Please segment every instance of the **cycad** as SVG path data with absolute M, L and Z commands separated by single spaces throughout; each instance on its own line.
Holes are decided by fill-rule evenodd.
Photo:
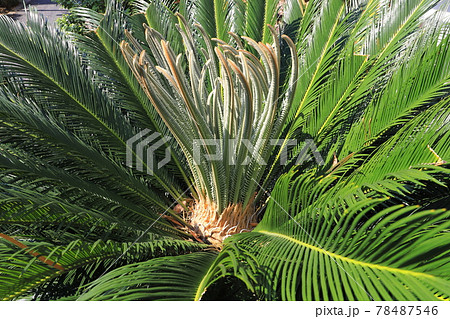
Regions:
M 157 31 L 147 28 L 145 33 L 149 48 L 163 54 L 155 54 L 155 63 L 146 55 L 146 51 L 131 37 L 132 42 L 137 49 L 137 54 L 126 42 L 122 46 L 125 58 L 161 117 L 179 144 L 188 163 L 193 182 L 194 202 L 188 217 L 192 226 L 204 240 L 221 242 L 224 236 L 251 229 L 256 220 L 254 198 L 265 167 L 276 144 L 270 144 L 279 137 L 292 103 L 298 64 L 294 44 L 289 38 L 285 37 L 293 55 L 292 70 L 287 90 L 280 96 L 281 51 L 275 29 L 271 28 L 275 47 L 259 44 L 249 38 L 245 39 L 259 54 L 259 60 L 250 52 L 245 50 L 237 35 L 231 33 L 240 46 L 236 49 L 224 42 L 213 50 L 213 45 L 202 27 L 197 25 L 197 32 L 201 34 L 208 49 L 200 53 L 185 19 L 179 16 L 182 23 L 179 29 L 185 43 L 188 71 L 184 72 L 181 59 L 170 48 Z
M 444 208 L 448 204 L 449 114 L 449 26 L 435 18 L 425 22 L 420 19 L 437 1 L 400 1 L 397 7 L 386 1 L 311 1 L 305 6 L 302 1 L 286 1 L 282 9 L 278 1 L 261 1 L 185 1 L 138 2 L 140 13 L 126 18 L 113 2 L 104 16 L 80 8 L 77 12 L 94 32 L 68 37 L 48 28 L 42 19 L 33 14 L 26 29 L 1 17 L 0 56 L 3 83 L 0 98 L 0 150 L 1 296 L 7 300 L 29 295 L 37 299 L 69 298 L 130 300 L 137 299 L 199 300 L 206 290 L 225 284 L 230 276 L 243 281 L 255 298 L 292 300 L 449 299 L 448 215 Z M 127 141 L 146 129 L 164 136 L 173 161 L 157 170 L 150 169 L 146 157 L 133 157 L 144 171 L 127 167 Z M 325 163 L 306 161 L 301 145 L 289 146 L 292 139 L 314 141 Z M 211 161 L 204 155 L 221 153 L 221 160 Z M 195 159 L 194 143 L 199 143 L 200 157 Z M 167 155 L 162 151 L 155 153 L 158 161 Z

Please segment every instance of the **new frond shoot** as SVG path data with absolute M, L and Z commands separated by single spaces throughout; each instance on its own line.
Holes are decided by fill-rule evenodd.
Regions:
M 199 24 L 192 31 L 183 16 L 178 15 L 179 22 L 178 29 L 183 39 L 185 53 L 177 56 L 160 33 L 149 27 L 145 27 L 145 36 L 150 52 L 146 51 L 131 34 L 127 32 L 128 42 L 122 42 L 121 49 L 131 69 L 165 124 L 170 130 L 183 152 L 188 164 L 195 194 L 191 194 L 193 202 L 184 213 L 192 227 L 190 231 L 203 241 L 219 245 L 226 236 L 252 230 L 257 222 L 254 200 L 265 171 L 265 167 L 274 165 L 271 157 L 279 139 L 292 103 L 297 75 L 298 63 L 295 45 L 289 37 L 282 35 L 282 39 L 290 50 L 290 73 L 285 81 L 281 74 L 281 41 L 274 27 L 269 27 L 274 44 L 259 43 L 247 37 L 240 38 L 235 34 L 229 33 L 235 43 L 227 43 L 218 39 L 211 39 Z

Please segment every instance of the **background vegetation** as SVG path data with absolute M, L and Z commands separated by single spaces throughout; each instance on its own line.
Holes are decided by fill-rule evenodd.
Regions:
M 107 0 L 56 0 L 62 7 L 66 9 L 80 8 L 87 8 L 99 13 L 104 13 L 106 8 Z M 60 18 L 56 21 L 61 29 L 66 32 L 82 33 L 85 31 L 82 20 L 78 18 L 75 14 L 70 11 L 66 14 L 65 14 Z M 130 14 L 130 5 L 132 1 L 125 0 L 120 2 L 123 4 L 123 10 Z
M 18 0 L 0 0 L 0 7 L 3 8 L 7 8 L 5 9 L 9 10 L 20 3 L 19 2 Z

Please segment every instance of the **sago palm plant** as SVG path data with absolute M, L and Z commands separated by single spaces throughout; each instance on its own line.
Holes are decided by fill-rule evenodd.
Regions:
M 228 288 L 239 292 L 235 298 L 270 300 L 438 300 L 450 299 L 449 211 L 450 107 L 450 28 L 438 15 L 424 16 L 438 1 L 429 0 L 369 1 L 318 0 L 309 2 L 260 0 L 162 1 L 137 1 L 135 15 L 126 16 L 119 5 L 111 1 L 104 15 L 80 8 L 75 12 L 85 23 L 86 35 L 64 34 L 50 26 L 38 14 L 31 14 L 26 27 L 0 16 L 0 295 L 1 299 L 140 300 L 195 300 L 216 298 Z

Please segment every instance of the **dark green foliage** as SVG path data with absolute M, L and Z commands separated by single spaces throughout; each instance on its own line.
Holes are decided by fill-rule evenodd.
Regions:
M 0 7 L 2 8 L 6 8 L 4 9 L 9 10 L 11 9 L 20 3 L 19 0 L 0 0 Z

